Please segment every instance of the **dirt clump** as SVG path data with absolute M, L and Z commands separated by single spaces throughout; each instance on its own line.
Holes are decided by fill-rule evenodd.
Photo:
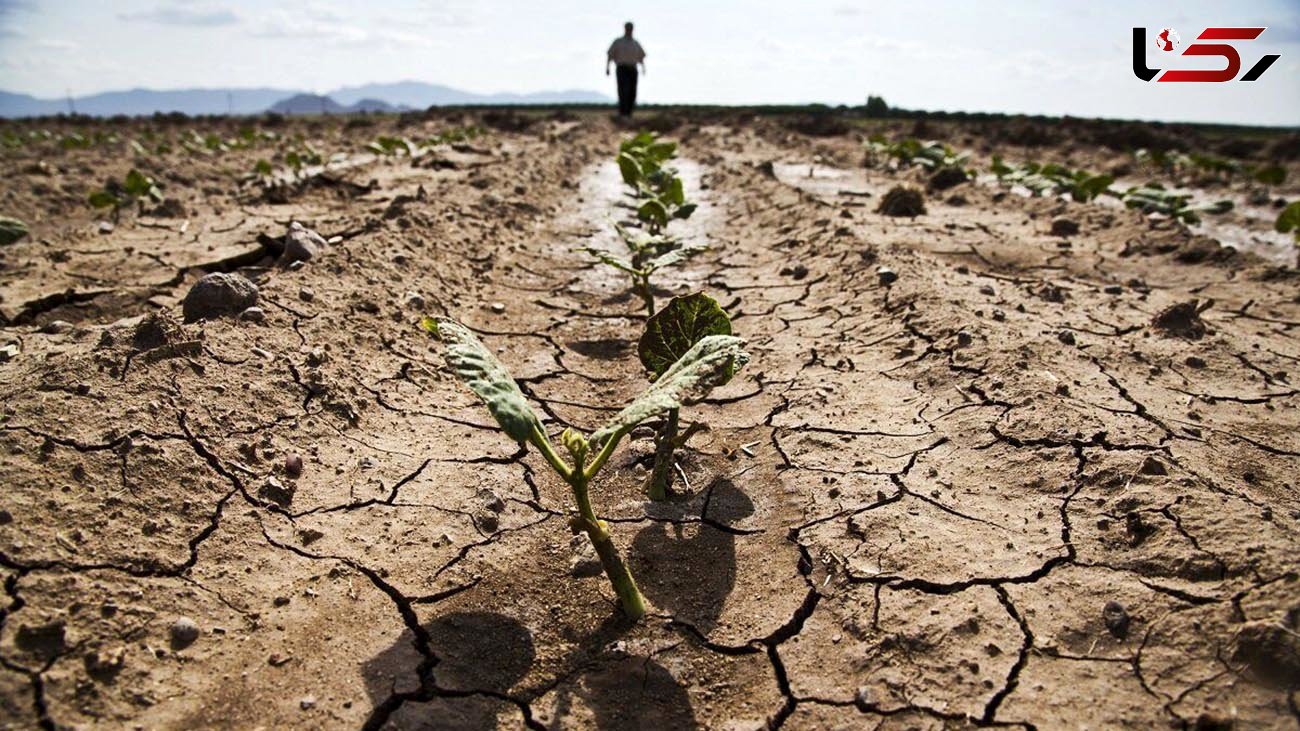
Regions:
M 929 178 L 927 182 L 927 190 L 934 192 L 944 191 L 968 182 L 969 178 L 967 172 L 956 166 L 945 165 L 938 168 Z
M 1052 221 L 1051 225 L 1050 234 L 1054 236 L 1067 237 L 1073 236 L 1078 234 L 1080 230 L 1079 224 L 1075 220 L 1064 218 L 1057 218 Z
M 1233 657 L 1236 661 L 1246 663 L 1259 678 L 1266 682 L 1290 689 L 1300 688 L 1300 635 L 1295 627 L 1286 627 L 1274 622 L 1255 622 L 1243 627 L 1237 637 L 1237 646 Z
M 1178 337 L 1190 340 L 1199 340 L 1205 336 L 1208 329 L 1200 314 L 1214 304 L 1212 300 L 1201 301 L 1195 299 L 1171 305 L 1156 314 L 1151 323 L 1154 329 L 1169 337 Z
M 876 210 L 883 215 L 895 217 L 915 217 L 925 213 L 924 197 L 920 190 L 904 186 L 893 186 L 882 198 Z

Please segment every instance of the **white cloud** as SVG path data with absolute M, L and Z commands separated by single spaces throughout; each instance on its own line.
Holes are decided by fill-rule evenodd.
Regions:
M 429 47 L 435 45 L 428 36 L 390 28 L 373 29 L 364 27 L 354 22 L 335 20 L 336 15 L 329 9 L 319 6 L 312 11 L 303 13 L 282 11 L 274 11 L 251 21 L 251 36 L 274 39 L 301 39 L 339 46 L 354 47 L 375 47 L 391 45 Z
M 196 27 L 211 27 L 235 25 L 239 22 L 239 16 L 231 9 L 216 7 L 193 7 L 187 3 L 159 6 L 151 10 L 132 12 L 118 13 L 117 17 L 124 21 L 142 21 L 166 25 Z

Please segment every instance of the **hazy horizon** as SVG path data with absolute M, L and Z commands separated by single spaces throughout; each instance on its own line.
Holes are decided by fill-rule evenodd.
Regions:
M 302 3 L 200 0 L 127 0 L 106 8 L 86 0 L 0 0 L 0 89 L 49 99 L 131 89 L 278 88 L 323 93 L 341 87 L 415 80 L 483 94 L 587 89 L 613 96 L 613 81 L 604 75 L 604 50 L 630 17 L 649 56 L 640 96 L 645 103 L 726 104 L 861 104 L 868 94 L 880 94 L 893 106 L 916 109 L 1300 126 L 1300 3 L 1266 0 L 1223 6 L 1213 3 L 1096 2 L 1090 5 L 1042 5 L 1020 0 L 973 5 L 947 0 L 905 5 L 825 0 L 799 4 L 727 0 L 704 7 L 673 0 L 646 7 L 619 1 L 594 9 L 574 0 L 518 8 L 500 0 L 429 2 L 394 0 L 357 8 L 336 0 Z M 1186 43 L 1208 25 L 1263 25 L 1269 28 L 1258 41 L 1240 45 L 1244 70 L 1264 53 L 1281 53 L 1279 61 L 1255 83 L 1167 84 L 1141 82 L 1131 74 L 1130 28 L 1176 28 Z M 1211 68 L 1222 62 L 1162 54 L 1150 45 L 1150 65 Z

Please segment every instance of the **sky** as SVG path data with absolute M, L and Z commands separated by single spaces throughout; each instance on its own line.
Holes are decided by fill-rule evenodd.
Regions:
M 371 82 L 425 81 L 477 92 L 591 89 L 614 95 L 613 81 L 604 75 L 604 50 L 630 18 L 647 53 L 647 75 L 640 81 L 640 101 L 661 103 L 796 103 L 861 104 L 869 93 L 905 108 L 1300 126 L 1300 0 L 1048 1 L 679 0 L 640 3 L 617 0 L 371 0 L 361 3 L 338 0 L 0 0 L 0 89 L 50 98 L 140 87 L 157 89 L 270 86 L 319 92 Z M 1131 28 L 1144 26 L 1153 40 L 1146 50 L 1150 67 L 1212 68 L 1220 60 L 1182 57 L 1155 49 L 1154 34 L 1172 26 L 1188 45 L 1205 26 L 1268 26 L 1259 40 L 1239 44 L 1244 73 L 1264 52 L 1282 56 L 1259 81 L 1214 84 L 1142 82 L 1131 73 Z

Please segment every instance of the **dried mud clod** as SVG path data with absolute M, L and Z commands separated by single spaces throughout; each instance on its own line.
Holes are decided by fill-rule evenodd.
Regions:
M 1201 339 L 1209 330 L 1199 315 L 1213 304 L 1212 300 L 1201 301 L 1194 299 L 1189 301 L 1173 305 L 1164 309 L 1155 316 L 1152 321 L 1152 327 L 1163 334 L 1170 337 L 1179 337 L 1191 340 Z
M 886 193 L 877 208 L 877 212 L 887 216 L 902 217 L 915 217 L 925 213 L 924 196 L 920 191 L 913 188 L 902 186 L 895 186 Z
M 163 346 L 183 341 L 188 339 L 181 324 L 177 322 L 174 317 L 164 312 L 156 312 L 147 316 L 137 324 L 133 332 L 131 344 L 134 350 L 141 352 L 153 350 Z
M 1050 234 L 1054 236 L 1068 237 L 1076 235 L 1080 232 L 1080 226 L 1076 221 L 1065 218 L 1057 218 L 1051 222 Z
M 211 319 L 223 316 L 236 315 L 257 304 L 258 298 L 258 287 L 242 275 L 217 272 L 206 275 L 193 286 L 182 303 L 185 322 L 193 322 L 204 319 Z
M 1237 645 L 1233 660 L 1247 664 L 1257 678 L 1266 683 L 1289 689 L 1300 689 L 1300 636 L 1294 627 L 1272 622 L 1256 622 L 1243 627 L 1237 637 Z
M 929 178 L 927 182 L 927 191 L 944 191 L 965 183 L 970 179 L 965 171 L 955 166 L 944 166 L 937 169 Z

